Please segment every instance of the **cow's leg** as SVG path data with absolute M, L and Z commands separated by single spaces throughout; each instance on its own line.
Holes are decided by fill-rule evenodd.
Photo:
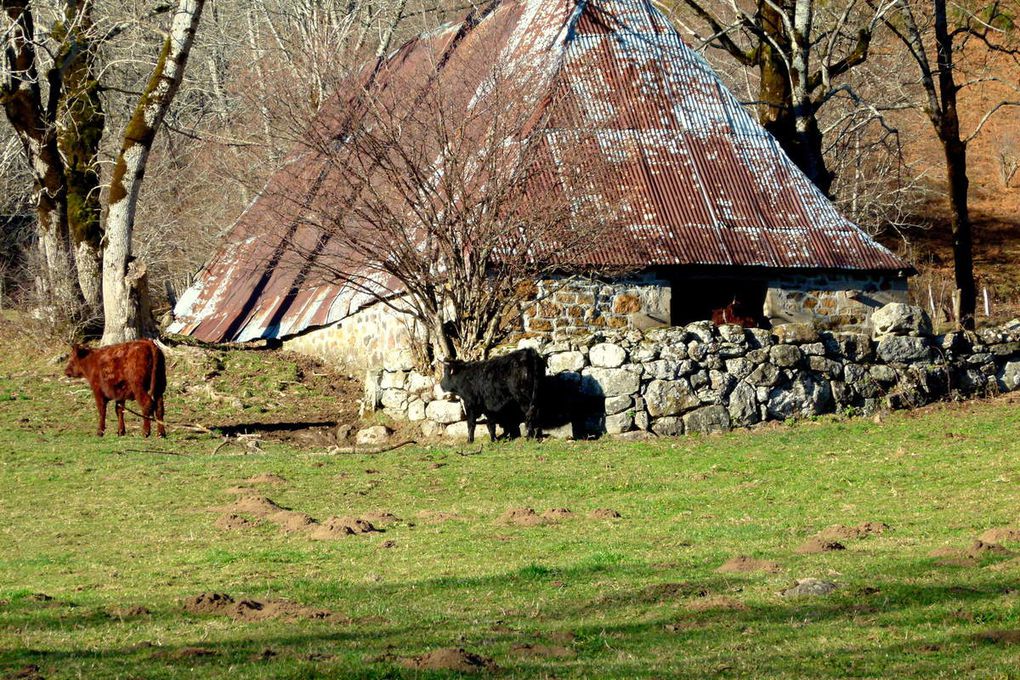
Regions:
M 470 409 L 466 409 L 467 431 L 467 443 L 474 443 L 474 435 L 476 424 L 477 416 L 473 410 Z
M 117 400 L 115 403 L 115 407 L 118 423 L 117 435 L 121 436 L 125 435 L 126 431 L 124 418 L 125 402 L 124 400 Z
M 490 414 L 486 416 L 487 420 L 487 427 L 490 437 L 490 442 L 496 442 L 496 424 L 494 415 Z
M 164 397 L 160 396 L 156 401 L 155 411 L 155 415 L 157 423 L 157 432 L 159 437 L 166 437 L 166 433 L 164 419 Z
M 97 436 L 104 437 L 105 429 L 107 399 L 100 391 L 94 390 L 94 396 L 98 413 L 98 419 Z
M 527 438 L 532 439 L 538 439 L 541 435 L 537 422 L 538 418 L 537 409 L 533 402 L 526 411 L 525 414 L 525 422 L 527 430 Z
M 149 437 L 151 433 L 151 418 L 154 406 L 154 401 L 148 393 L 142 391 L 136 395 L 136 399 L 139 405 L 143 420 L 143 424 L 142 429 L 144 437 Z

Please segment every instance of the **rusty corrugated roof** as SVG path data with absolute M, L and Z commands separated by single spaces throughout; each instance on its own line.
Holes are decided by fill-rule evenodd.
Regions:
M 858 270 L 900 270 L 910 267 L 836 212 L 832 205 L 786 156 L 778 144 L 736 100 L 701 56 L 684 44 L 679 34 L 650 3 L 639 0 L 504 0 L 453 25 L 419 36 L 379 62 L 368 65 L 350 89 L 325 106 L 315 125 L 332 129 L 339 138 L 356 110 L 360 91 L 413 101 L 413 93 L 394 90 L 414 81 L 426 85 L 440 70 L 463 79 L 466 95 L 484 89 L 486 69 L 499 59 L 545 75 L 551 93 L 533 93 L 535 109 L 548 106 L 545 144 L 554 155 L 577 139 L 569 127 L 580 128 L 599 146 L 588 162 L 604 164 L 593 176 L 610 177 L 633 193 L 637 207 L 628 226 L 600 245 L 586 264 L 655 266 L 660 265 L 712 265 L 775 268 Z M 178 302 L 172 331 L 214 342 L 284 337 L 341 320 L 375 299 L 361 286 L 312 280 L 307 258 L 327 257 L 331 245 L 303 225 L 303 213 L 319 199 L 320 187 L 332 183 L 330 163 L 301 145 L 234 226 L 221 249 Z M 377 280 L 368 284 L 380 291 L 393 289 L 395 281 Z

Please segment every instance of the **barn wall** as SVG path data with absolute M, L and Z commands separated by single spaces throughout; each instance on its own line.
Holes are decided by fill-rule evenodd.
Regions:
M 867 330 L 872 312 L 891 302 L 907 303 L 907 278 L 880 273 L 855 275 L 815 273 L 811 274 L 786 274 L 769 280 L 765 303 L 765 314 L 774 324 L 792 322 L 810 323 L 823 328 L 839 328 L 845 330 Z
M 361 371 L 382 366 L 401 366 L 409 368 L 413 365 L 409 349 L 408 317 L 381 303 L 377 303 L 331 326 L 314 330 L 284 341 L 283 348 L 314 356 L 324 361 L 351 371 Z
M 671 282 L 652 274 L 642 274 L 615 281 L 604 281 L 588 279 L 552 280 L 539 284 L 537 302 L 524 311 L 524 329 L 527 334 L 540 336 L 554 333 L 570 335 L 601 329 L 623 330 L 628 329 L 645 329 L 670 325 Z

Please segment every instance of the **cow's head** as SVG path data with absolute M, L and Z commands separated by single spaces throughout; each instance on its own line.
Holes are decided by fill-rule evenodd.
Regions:
M 70 378 L 80 378 L 84 376 L 81 365 L 81 360 L 85 358 L 89 353 L 89 349 L 76 344 L 71 347 L 71 351 L 65 371 L 65 375 Z
M 443 367 L 443 374 L 440 385 L 445 392 L 455 392 L 460 377 L 466 362 L 451 359 L 442 361 Z

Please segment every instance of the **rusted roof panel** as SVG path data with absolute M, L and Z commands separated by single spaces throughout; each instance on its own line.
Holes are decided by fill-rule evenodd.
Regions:
M 728 91 L 702 57 L 688 47 L 660 13 L 644 0 L 504 0 L 484 14 L 473 13 L 462 23 L 441 28 L 410 41 L 379 62 L 367 65 L 347 90 L 325 106 L 313 126 L 339 136 L 353 124 L 362 91 L 396 106 L 413 106 L 420 91 L 408 91 L 443 75 L 463 89 L 464 105 L 483 92 L 487 75 L 498 60 L 543 76 L 549 91 L 529 93 L 530 102 L 548 123 L 539 131 L 550 154 L 566 151 L 577 137 L 571 130 L 580 128 L 599 146 L 596 153 L 583 155 L 601 166 L 593 175 L 627 188 L 633 204 L 629 226 L 606 240 L 584 265 L 700 265 L 857 270 L 900 270 L 910 267 L 844 218 L 789 160 L 776 142 Z M 212 342 L 284 337 L 340 320 L 374 301 L 365 284 L 379 292 L 397 289 L 397 282 L 376 276 L 363 285 L 319 279 L 308 259 L 345 256 L 306 224 L 305 215 L 343 183 L 337 169 L 302 144 L 234 226 L 221 249 L 179 301 L 172 330 Z

